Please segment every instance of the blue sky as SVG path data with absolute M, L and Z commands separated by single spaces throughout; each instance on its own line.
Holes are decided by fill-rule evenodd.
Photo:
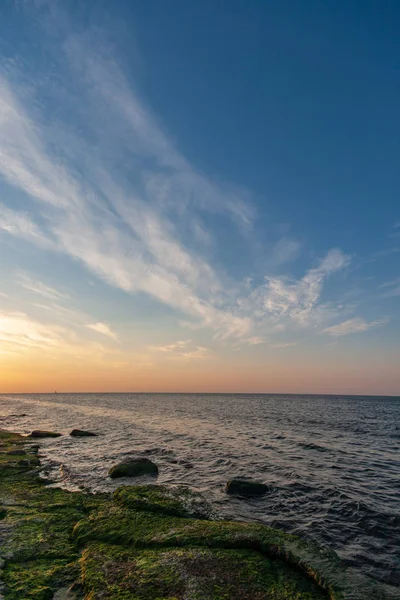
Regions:
M 243 391 L 296 391 L 296 375 L 300 391 L 399 393 L 400 234 L 399 169 L 400 121 L 398 117 L 400 42 L 397 29 L 400 7 L 397 2 L 183 2 L 86 2 L 34 0 L 3 3 L 0 29 L 0 300 L 4 389 L 17 389 L 28 362 L 40 365 L 33 388 L 44 389 L 50 372 L 65 377 L 62 366 L 78 364 L 93 374 L 83 386 L 106 389 L 123 380 L 122 389 L 134 389 L 139 380 L 144 388 L 158 372 L 160 389 L 181 389 L 167 378 L 186 372 L 185 389 L 203 389 L 204 373 L 217 388 Z M 235 380 L 238 364 L 252 371 Z M 116 379 L 98 378 L 107 369 Z M 343 385 L 334 384 L 336 374 L 343 375 Z

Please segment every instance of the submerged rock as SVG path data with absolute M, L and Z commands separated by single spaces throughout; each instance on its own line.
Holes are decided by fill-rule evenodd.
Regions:
M 109 470 L 109 475 L 111 478 L 130 477 L 135 477 L 143 475 L 158 475 L 158 467 L 155 463 L 148 459 L 144 457 L 140 457 L 132 460 L 127 460 L 116 465 Z
M 235 495 L 250 496 L 257 496 L 264 495 L 269 489 L 267 485 L 262 483 L 250 480 L 242 479 L 231 479 L 226 485 L 225 491 L 229 494 Z
M 34 430 L 26 437 L 33 438 L 52 438 L 59 437 L 63 434 L 50 431 L 38 430 Z
M 94 437 L 98 435 L 97 433 L 82 430 L 76 429 L 75 429 L 70 432 L 70 436 L 77 437 Z

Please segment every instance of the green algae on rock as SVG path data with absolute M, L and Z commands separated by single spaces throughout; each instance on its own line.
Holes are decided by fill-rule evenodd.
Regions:
M 169 598 L 199 600 L 220 600 L 231 599 L 252 600 L 272 598 L 276 600 L 298 600 L 327 599 L 326 593 L 299 573 L 291 569 L 283 562 L 265 558 L 260 554 L 251 550 L 234 550 L 199 548 L 161 548 L 141 550 L 117 546 L 98 544 L 92 544 L 84 551 L 81 561 L 83 575 L 82 580 L 84 588 L 101 591 L 103 599 L 119 598 L 157 599 Z
M 259 524 L 208 520 L 206 503 L 189 490 L 181 488 L 172 490 L 162 486 L 119 487 L 113 495 L 73 492 L 46 486 L 38 475 L 39 459 L 29 448 L 28 439 L 6 432 L 0 432 L 0 439 L 5 451 L 0 456 L 1 557 L 4 563 L 0 578 L 5 584 L 4 595 L 6 600 L 45 600 L 76 597 L 76 600 L 208 600 L 252 599 L 257 600 L 306 600 L 328 598 L 335 600 L 356 597 L 345 593 L 346 571 L 335 554 L 282 532 Z M 31 463 L 22 465 L 17 462 L 20 456 L 6 453 L 18 449 L 24 449 Z M 66 594 L 71 585 L 75 591 Z
M 158 466 L 148 458 L 143 457 L 139 457 L 135 459 L 127 460 L 116 465 L 109 470 L 109 475 L 111 478 L 134 477 L 145 475 L 158 475 Z
M 118 488 L 115 492 L 113 498 L 116 504 L 139 511 L 182 517 L 192 517 L 202 519 L 208 519 L 213 515 L 211 507 L 203 497 L 182 486 L 174 488 L 169 488 L 159 485 L 139 485 L 135 486 L 126 486 Z

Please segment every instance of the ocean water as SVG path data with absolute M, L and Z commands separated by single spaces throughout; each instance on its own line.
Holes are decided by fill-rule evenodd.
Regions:
M 88 429 L 100 434 L 97 438 L 72 438 L 67 435 L 60 438 L 42 441 L 41 454 L 44 472 L 66 488 L 75 489 L 83 486 L 92 490 L 110 490 L 131 480 L 110 481 L 107 477 L 108 468 L 128 456 L 149 455 L 160 467 L 158 482 L 169 485 L 184 484 L 203 493 L 222 517 L 245 520 L 255 520 L 307 538 L 334 549 L 350 568 L 361 587 L 375 581 L 378 591 L 373 598 L 400 598 L 400 398 L 326 396 L 159 394 L 58 394 L 54 395 L 0 395 L 0 427 L 25 433 L 35 429 L 49 429 L 67 434 L 74 428 Z M 267 483 L 271 488 L 265 497 L 251 500 L 226 496 L 224 484 L 234 476 L 248 476 Z

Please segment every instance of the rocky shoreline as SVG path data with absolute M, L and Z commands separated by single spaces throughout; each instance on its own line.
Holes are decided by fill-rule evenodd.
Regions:
M 93 494 L 86 492 L 71 492 L 51 486 L 39 476 L 40 462 L 38 455 L 37 435 L 30 438 L 0 430 L 0 596 L 7 600 L 123 600 L 138 599 L 227 600 L 231 599 L 266 600 L 352 599 L 357 597 L 347 583 L 346 570 L 335 553 L 274 529 L 258 524 L 211 520 L 206 501 L 186 488 L 167 488 L 155 485 L 121 486 L 112 494 Z

